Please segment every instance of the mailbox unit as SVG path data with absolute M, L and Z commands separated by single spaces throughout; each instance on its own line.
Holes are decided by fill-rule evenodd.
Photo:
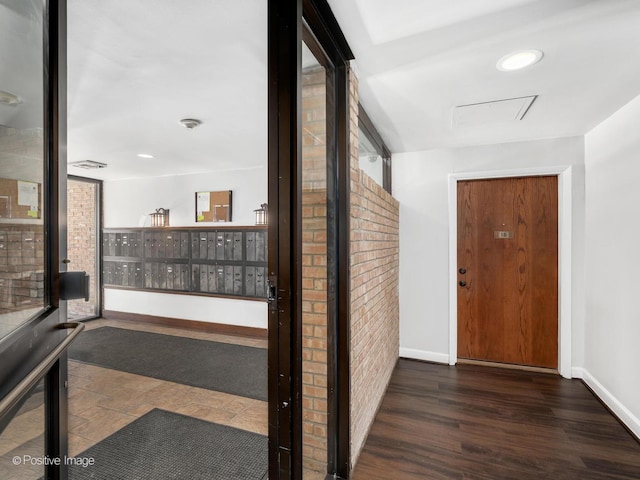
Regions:
M 267 231 L 265 226 L 249 227 L 103 229 L 103 282 L 105 287 L 169 292 L 256 299 L 265 299 L 267 271 Z

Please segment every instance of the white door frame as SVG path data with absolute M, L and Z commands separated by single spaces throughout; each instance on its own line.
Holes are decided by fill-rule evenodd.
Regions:
M 558 371 L 564 378 L 571 378 L 571 282 L 572 262 L 571 258 L 572 226 L 572 171 L 571 166 L 553 166 L 539 168 L 457 173 L 449 174 L 449 313 L 449 365 L 455 365 L 457 361 L 457 272 L 458 266 L 457 253 L 457 181 L 470 180 L 533 176 L 558 176 L 558 332 Z

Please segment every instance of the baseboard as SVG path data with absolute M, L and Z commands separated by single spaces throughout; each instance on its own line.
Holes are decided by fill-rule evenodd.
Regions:
M 572 367 L 571 372 L 571 378 L 578 379 L 583 379 L 584 377 L 585 371 L 583 368 L 579 367 Z
M 587 386 L 608 408 L 631 433 L 640 441 L 640 420 L 612 394 L 592 375 L 585 368 L 573 368 L 572 371 L 574 378 L 580 378 Z
M 113 320 L 129 321 L 137 323 L 143 323 L 160 325 L 170 327 L 218 334 L 239 336 L 260 339 L 267 339 L 268 335 L 267 329 L 253 327 L 239 326 L 215 323 L 155 316 L 108 310 L 104 310 L 102 318 Z
M 421 350 L 401 347 L 399 352 L 400 358 L 407 358 L 411 359 L 427 361 L 436 363 L 449 364 L 449 354 L 440 353 Z

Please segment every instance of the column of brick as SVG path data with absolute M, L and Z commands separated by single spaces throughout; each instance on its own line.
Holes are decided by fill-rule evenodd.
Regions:
M 350 386 L 351 464 L 356 462 L 387 386 L 399 353 L 399 203 L 379 185 L 359 169 L 358 142 L 358 88 L 356 76 L 351 71 L 350 76 L 350 251 L 351 310 L 350 315 Z
M 302 119 L 303 135 L 302 160 L 303 164 L 302 213 L 303 237 L 302 297 L 303 305 L 302 347 L 303 355 L 303 460 L 304 468 L 321 472 L 326 471 L 327 457 L 327 247 L 326 184 L 327 153 L 326 148 L 326 74 L 322 66 L 303 70 L 302 85 Z
M 97 186 L 93 183 L 69 179 L 68 183 L 67 198 L 68 213 L 67 238 L 67 256 L 72 262 L 69 266 L 72 271 L 84 271 L 91 276 L 92 282 L 96 279 L 97 273 L 95 269 L 96 259 L 96 202 Z M 83 299 L 70 301 L 68 307 L 70 316 L 77 317 L 94 316 L 96 305 L 96 292 L 91 288 L 89 302 L 85 302 Z

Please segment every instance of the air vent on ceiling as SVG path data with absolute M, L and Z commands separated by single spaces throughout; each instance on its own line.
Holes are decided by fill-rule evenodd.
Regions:
M 515 121 L 522 120 L 537 97 L 537 95 L 532 96 L 521 97 L 474 104 L 464 105 L 454 107 L 452 123 L 454 127 L 459 126 L 464 126 Z
M 84 160 L 82 161 L 76 162 L 69 164 L 71 165 L 78 168 L 89 169 L 97 169 L 106 168 L 107 164 L 102 163 L 91 160 Z

